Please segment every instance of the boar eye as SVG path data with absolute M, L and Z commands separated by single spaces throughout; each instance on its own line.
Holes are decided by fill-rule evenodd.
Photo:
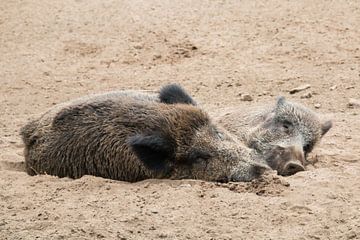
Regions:
M 290 131 L 292 129 L 293 125 L 290 121 L 285 120 L 285 121 L 282 122 L 282 124 L 283 128 L 287 131 Z
M 214 135 L 221 140 L 224 140 L 225 136 L 224 138 L 224 134 L 217 129 L 215 128 L 217 127 L 213 127 L 212 130 Z
M 220 140 L 224 140 L 224 134 L 220 133 L 222 132 L 217 132 L 217 136 L 218 136 Z

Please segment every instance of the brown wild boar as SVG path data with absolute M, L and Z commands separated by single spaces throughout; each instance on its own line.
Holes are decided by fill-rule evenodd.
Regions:
M 192 104 L 183 104 L 178 100 L 159 101 L 154 95 L 129 91 L 121 91 L 90 96 L 57 105 L 37 119 L 30 122 L 20 130 L 25 146 L 25 163 L 28 174 L 48 174 L 63 177 L 79 178 L 84 175 L 93 175 L 113 179 L 133 182 L 149 178 L 164 178 L 177 179 L 188 178 L 215 181 L 249 181 L 261 175 L 268 167 L 254 159 L 250 149 L 239 142 L 223 129 L 213 124 L 206 113 Z M 162 96 L 168 96 L 169 91 L 164 91 Z

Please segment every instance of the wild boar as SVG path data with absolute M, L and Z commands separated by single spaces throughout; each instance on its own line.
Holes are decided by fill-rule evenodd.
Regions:
M 250 149 L 245 146 L 225 130 L 213 124 L 207 113 L 192 104 L 184 104 L 173 98 L 164 102 L 152 94 L 140 93 L 132 91 L 120 91 L 88 96 L 55 106 L 38 118 L 30 122 L 21 129 L 21 133 L 25 146 L 25 163 L 27 173 L 31 175 L 40 174 L 48 174 L 63 177 L 79 178 L 84 175 L 93 175 L 113 179 L 133 182 L 149 178 L 161 178 L 180 179 L 185 178 L 200 179 L 212 181 L 249 181 L 261 175 L 268 167 L 254 159 Z M 162 96 L 166 96 L 171 91 L 162 91 Z
M 265 106 L 260 106 L 248 109 L 240 108 L 225 111 L 216 117 L 215 121 L 224 127 L 239 138 L 240 141 L 250 148 L 255 149 L 263 159 L 272 169 L 277 170 L 280 175 L 291 175 L 297 172 L 305 170 L 306 157 L 320 141 L 323 136 L 332 128 L 332 121 L 321 121 L 319 117 L 316 113 L 300 104 L 294 102 L 286 101 L 284 97 L 279 97 L 275 105 Z

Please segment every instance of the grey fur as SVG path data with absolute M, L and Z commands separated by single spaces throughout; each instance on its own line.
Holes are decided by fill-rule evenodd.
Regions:
M 215 119 L 219 123 L 232 133 L 236 135 L 242 143 L 255 150 L 264 159 L 262 160 L 283 175 L 289 175 L 288 169 L 281 166 L 294 166 L 295 162 L 300 165 L 297 170 L 303 169 L 306 162 L 306 157 L 320 141 L 323 136 L 327 133 L 332 126 L 332 121 L 322 121 L 316 113 L 300 104 L 294 102 L 286 101 L 284 97 L 279 97 L 274 105 L 259 106 L 247 109 L 241 108 L 226 110 Z M 285 164 L 290 161 L 294 164 L 290 165 Z M 279 161 L 279 156 L 283 157 Z M 290 171 L 290 173 L 295 173 L 296 172 Z

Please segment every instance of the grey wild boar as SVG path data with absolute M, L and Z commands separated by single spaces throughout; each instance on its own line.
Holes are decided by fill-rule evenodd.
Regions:
M 149 178 L 164 178 L 177 179 L 188 178 L 215 181 L 249 181 L 261 175 L 268 167 L 255 159 L 250 149 L 245 146 L 225 130 L 214 125 L 207 114 L 194 105 L 189 96 L 185 95 L 179 101 L 176 97 L 182 89 L 177 87 L 163 88 L 159 95 L 127 91 L 113 92 L 85 97 L 55 106 L 38 118 L 30 122 L 21 129 L 21 133 L 25 146 L 25 164 L 27 173 L 31 175 L 40 174 L 48 174 L 63 177 L 79 178 L 84 175 L 93 175 L 113 179 L 133 182 Z M 171 97 L 174 92 L 175 98 Z
M 250 148 L 254 149 L 258 154 L 265 164 L 278 171 L 279 175 L 291 175 L 297 172 L 305 170 L 306 160 L 307 156 L 319 142 L 324 135 L 329 131 L 332 126 L 331 120 L 326 121 L 322 121 L 316 113 L 300 104 L 294 102 L 286 101 L 284 97 L 279 97 L 274 105 L 260 106 L 248 109 L 240 108 L 230 110 L 226 110 L 216 118 L 217 123 L 223 126 L 232 133 L 237 136 L 240 141 Z

